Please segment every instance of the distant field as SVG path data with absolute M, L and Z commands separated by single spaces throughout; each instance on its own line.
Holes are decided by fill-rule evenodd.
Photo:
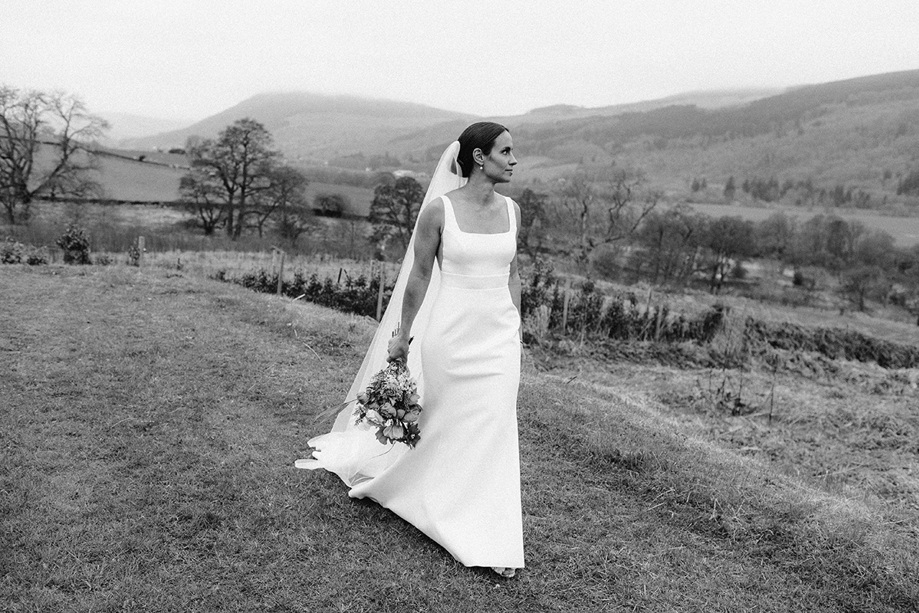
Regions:
M 172 202 L 178 200 L 180 179 L 188 171 L 178 167 L 172 167 L 115 157 L 100 156 L 101 169 L 100 178 L 105 198 L 133 202 Z M 349 204 L 346 214 L 362 216 L 367 215 L 373 196 L 372 189 L 351 186 L 320 183 L 310 183 L 306 191 L 310 202 L 319 193 L 342 194 Z M 181 156 L 168 156 L 171 163 Z M 131 155 L 136 152 L 124 152 Z
M 186 170 L 161 165 L 106 156 L 99 156 L 100 178 L 105 198 L 133 202 L 171 202 L 179 199 L 179 183 Z
M 713 217 L 732 216 L 738 216 L 753 221 L 761 221 L 779 212 L 801 220 L 805 220 L 822 213 L 827 214 L 832 214 L 850 221 L 858 221 L 869 229 L 885 231 L 893 237 L 898 246 L 909 247 L 919 244 L 919 217 L 898 217 L 881 215 L 870 212 L 856 212 L 833 210 L 828 213 L 822 209 L 808 209 L 788 207 L 772 207 L 768 208 L 737 205 L 725 205 L 698 203 L 688 203 L 694 210 Z
M 363 217 L 367 216 L 373 197 L 373 190 L 354 186 L 311 182 L 306 189 L 308 199 L 312 201 L 316 195 L 321 193 L 334 194 L 340 194 L 344 196 L 348 203 L 348 207 L 345 211 L 346 214 L 355 215 Z

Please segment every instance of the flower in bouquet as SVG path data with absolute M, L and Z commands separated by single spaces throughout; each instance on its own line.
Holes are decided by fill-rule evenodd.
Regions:
M 396 360 L 374 375 L 365 391 L 358 394 L 355 410 L 356 423 L 364 422 L 376 428 L 376 439 L 384 444 L 404 443 L 413 448 L 421 437 L 418 421 L 422 408 L 418 401 L 417 384 L 410 374 L 403 360 Z

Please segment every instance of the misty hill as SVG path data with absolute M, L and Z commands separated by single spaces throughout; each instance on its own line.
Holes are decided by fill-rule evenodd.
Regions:
M 722 137 L 749 137 L 771 132 L 799 129 L 806 123 L 838 110 L 834 107 L 874 106 L 894 100 L 913 101 L 919 84 L 919 70 L 793 88 L 784 93 L 759 99 L 743 105 L 713 110 L 704 109 L 697 104 L 668 104 L 644 111 L 614 113 L 604 117 L 597 115 L 563 121 L 556 121 L 552 125 L 538 128 L 528 135 L 545 142 L 552 139 L 581 138 L 605 147 L 628 141 L 643 135 L 661 137 L 669 139 L 701 136 L 713 138 Z
M 819 189 L 861 190 L 871 196 L 870 209 L 888 205 L 885 198 L 894 197 L 898 180 L 919 165 L 919 70 L 776 90 L 743 90 L 732 92 L 697 92 L 639 103 L 596 108 L 558 105 L 536 109 L 522 115 L 494 118 L 511 128 L 521 159 L 516 185 L 560 176 L 582 166 L 599 170 L 612 166 L 640 168 L 648 176 L 650 185 L 676 198 L 688 197 L 692 182 L 705 177 L 709 191 L 690 196 L 710 200 L 720 199 L 723 185 L 732 175 L 739 186 L 745 179 L 811 183 Z M 211 136 L 240 117 L 255 117 L 272 132 L 280 149 L 296 163 L 361 169 L 364 159 L 383 158 L 389 164 L 424 172 L 463 128 L 477 117 L 410 103 L 302 93 L 259 95 L 184 129 L 125 143 L 137 149 L 182 146 L 189 135 Z
M 822 185 L 843 184 L 873 191 L 890 191 L 897 177 L 919 161 L 919 70 L 879 75 L 796 88 L 738 106 L 710 110 L 687 104 L 667 106 L 641 112 L 627 112 L 611 116 L 592 116 L 541 123 L 523 123 L 514 131 L 515 139 L 547 169 L 567 164 L 604 165 L 615 163 L 643 168 L 658 185 L 676 190 L 687 186 L 696 176 L 722 182 L 730 176 L 804 180 L 809 178 Z
M 476 117 L 417 104 L 388 100 L 294 92 L 290 93 L 268 93 L 254 96 L 227 110 L 180 129 L 161 130 L 158 134 L 144 133 L 131 138 L 117 137 L 122 148 L 148 150 L 155 147 L 166 149 L 183 146 L 189 136 L 213 137 L 223 128 L 240 118 L 251 117 L 261 122 L 272 132 L 278 145 L 289 157 L 307 162 L 324 162 L 360 154 L 373 155 L 394 154 L 408 164 L 425 162 L 437 155 Z M 509 125 L 552 122 L 588 117 L 611 116 L 659 108 L 676 104 L 693 104 L 703 108 L 717 108 L 739 104 L 775 93 L 775 89 L 752 89 L 746 90 L 688 93 L 656 100 L 597 108 L 562 105 L 535 109 L 523 115 L 494 119 Z M 113 128 L 117 128 L 126 117 L 112 117 Z
M 581 120 L 589 123 L 603 117 L 611 118 L 631 113 L 636 114 L 677 105 L 689 105 L 709 109 L 732 107 L 773 95 L 780 91 L 774 88 L 692 92 L 653 100 L 601 107 L 584 107 L 573 105 L 561 104 L 538 108 L 521 115 L 487 118 L 507 126 L 517 135 L 522 128 L 546 124 L 561 125 L 567 122 Z M 395 138 L 388 146 L 387 151 L 401 153 L 404 162 L 410 166 L 419 164 L 428 165 L 439 157 L 446 145 L 458 136 L 468 123 L 467 118 L 439 124 Z M 565 163 L 570 161 L 570 156 L 564 154 L 556 161 Z M 524 143 L 524 151 L 531 155 L 536 151 Z M 524 168 L 530 165 L 531 160 L 524 160 Z
M 213 137 L 226 126 L 241 118 L 250 117 L 262 123 L 272 133 L 279 148 L 292 159 L 307 162 L 323 162 L 331 158 L 364 152 L 385 154 L 391 141 L 401 135 L 448 122 L 469 123 L 473 116 L 406 102 L 360 98 L 353 96 L 293 92 L 289 93 L 267 93 L 254 96 L 237 105 L 185 128 L 145 138 L 128 140 L 123 146 L 140 149 L 182 147 L 189 136 Z
M 167 119 L 130 114 L 111 112 L 96 113 L 109 123 L 109 128 L 102 142 L 108 146 L 120 146 L 121 142 L 130 139 L 136 139 L 150 136 L 173 130 L 177 130 L 189 124 L 189 120 Z
M 690 105 L 705 109 L 716 109 L 741 105 L 780 93 L 783 89 L 769 88 L 753 88 L 749 89 L 702 91 L 685 93 L 658 99 L 601 107 L 584 107 L 562 104 L 534 109 L 523 115 L 498 118 L 497 121 L 515 125 L 532 123 L 555 122 L 564 120 L 592 118 L 603 116 L 618 116 L 627 113 L 639 113 L 676 105 Z

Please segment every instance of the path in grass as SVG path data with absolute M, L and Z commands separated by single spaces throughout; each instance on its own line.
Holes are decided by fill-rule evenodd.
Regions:
M 0 268 L 0 463 L 0 609 L 16 611 L 74 610 L 291 611 L 837 611 L 904 611 L 917 607 L 919 597 L 907 579 L 916 561 L 896 549 L 886 558 L 882 541 L 903 535 L 871 527 L 871 512 L 852 503 L 854 511 L 827 512 L 833 502 L 670 430 L 669 424 L 624 398 L 529 375 L 524 379 L 520 406 L 527 568 L 516 580 L 497 583 L 490 572 L 464 568 L 413 528 L 371 502 L 351 501 L 335 476 L 294 470 L 291 463 L 305 453 L 305 440 L 328 427 L 313 417 L 341 400 L 373 323 L 307 305 L 296 305 L 231 286 L 170 273 L 123 268 L 5 267 Z M 836 536 L 826 526 L 833 519 L 842 522 Z

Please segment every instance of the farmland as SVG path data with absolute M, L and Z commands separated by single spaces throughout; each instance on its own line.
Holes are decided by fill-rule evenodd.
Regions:
M 103 199 L 133 203 L 175 203 L 180 199 L 179 188 L 180 179 L 187 171 L 187 160 L 182 156 L 124 151 L 119 156 L 105 155 L 99 157 L 100 168 L 97 177 L 101 185 Z M 311 203 L 318 194 L 341 194 L 347 203 L 345 215 L 366 216 L 373 196 L 371 189 L 347 185 L 310 182 L 306 189 L 306 196 Z M 144 161 L 136 160 L 143 155 Z
M 909 217 L 886 215 L 873 211 L 859 211 L 781 206 L 754 206 L 735 204 L 730 205 L 687 202 L 688 206 L 697 211 L 712 217 L 727 216 L 738 216 L 744 219 L 758 222 L 766 219 L 770 216 L 779 213 L 804 221 L 818 214 L 833 215 L 848 221 L 854 221 L 862 224 L 868 229 L 885 232 L 894 238 L 896 245 L 903 247 L 909 247 L 919 244 L 919 217 Z

